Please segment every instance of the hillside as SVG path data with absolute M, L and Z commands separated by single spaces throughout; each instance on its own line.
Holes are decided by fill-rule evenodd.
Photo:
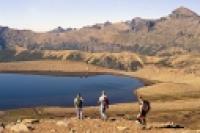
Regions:
M 194 74 L 199 76 L 200 74 L 200 54 L 185 54 L 169 56 L 161 56 L 163 57 L 155 56 L 150 56 L 144 55 L 128 52 L 113 53 L 107 52 L 98 52 L 94 53 L 75 50 L 28 50 L 21 48 L 18 47 L 17 50 L 6 50 L 0 51 L 0 61 L 2 65 L 0 67 L 2 71 L 5 70 L 5 72 L 8 68 L 4 66 L 4 62 L 27 61 L 47 61 L 45 60 L 54 61 L 73 61 L 80 62 L 92 65 L 99 66 L 107 68 L 114 69 L 129 71 L 136 71 L 151 65 L 156 66 L 159 68 L 163 68 L 167 69 L 169 68 L 183 73 Z M 19 69 L 17 68 L 13 68 L 13 72 L 15 69 Z M 23 64 L 22 66 L 19 67 L 23 67 Z
M 197 53 L 200 51 L 200 17 L 194 12 L 184 7 L 180 7 L 167 16 L 152 20 L 145 19 L 139 18 L 135 18 L 129 21 L 119 22 L 115 23 L 107 22 L 90 26 L 86 26 L 79 29 L 73 28 L 66 28 L 59 27 L 51 31 L 44 33 L 37 33 L 33 31 L 27 30 L 22 30 L 12 29 L 8 27 L 0 27 L 0 49 L 14 49 L 18 46 L 23 47 L 29 50 L 38 50 L 42 49 L 49 50 L 81 50 L 93 52 L 100 51 L 107 51 L 114 52 L 129 51 L 147 55 L 165 55 L 169 56 L 174 54 Z

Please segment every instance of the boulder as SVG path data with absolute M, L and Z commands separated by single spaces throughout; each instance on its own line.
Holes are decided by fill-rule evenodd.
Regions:
M 128 127 L 123 126 L 119 126 L 116 128 L 120 131 L 125 131 L 129 129 Z
M 21 123 L 23 121 L 21 119 L 17 119 L 16 123 Z
M 66 121 L 58 121 L 57 120 L 56 125 L 61 126 L 68 127 L 69 123 Z
M 22 123 L 20 123 L 9 127 L 9 130 L 13 132 L 19 132 L 17 133 L 24 132 L 29 132 L 29 131 L 28 127 L 24 124 Z
M 116 118 L 112 117 L 110 117 L 109 120 L 113 122 L 117 120 Z
M 184 128 L 184 127 L 178 124 L 176 124 L 172 122 L 169 122 L 165 123 L 159 123 L 153 124 L 149 127 L 152 128 Z
M 51 129 L 50 131 L 51 133 L 55 133 L 57 131 L 55 129 Z
M 77 132 L 76 129 L 72 129 L 71 128 L 70 133 L 76 133 Z
M 39 119 L 24 119 L 23 118 L 22 123 L 27 124 L 32 124 L 39 123 Z

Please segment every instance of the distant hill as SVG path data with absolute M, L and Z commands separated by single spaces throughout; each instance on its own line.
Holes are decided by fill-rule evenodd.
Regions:
M 181 7 L 173 11 L 168 16 L 153 20 L 148 19 L 136 18 L 129 21 L 115 23 L 107 22 L 101 24 L 97 24 L 83 27 L 79 29 L 66 28 L 59 27 L 51 31 L 44 33 L 38 33 L 28 30 L 20 30 L 12 29 L 8 27 L 0 27 L 0 49 L 14 49 L 17 47 L 22 47 L 29 50 L 39 50 L 43 49 L 48 50 L 79 50 L 95 52 L 96 51 L 107 51 L 114 52 L 125 51 L 129 51 L 147 55 L 171 55 L 191 52 L 196 53 L 200 52 L 200 19 L 199 15 L 189 9 Z

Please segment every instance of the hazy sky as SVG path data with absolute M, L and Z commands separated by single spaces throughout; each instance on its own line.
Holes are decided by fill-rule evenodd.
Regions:
M 183 6 L 191 9 L 199 14 L 200 14 L 200 0 L 0 0 L 0 25 L 7 26 L 14 28 L 23 29 L 30 29 L 38 31 L 43 31 L 50 30 L 58 26 L 67 27 L 80 27 L 85 25 L 89 25 L 101 22 L 104 22 L 108 20 L 113 22 L 125 20 L 130 20 L 135 17 L 152 18 L 156 18 L 167 15 L 173 10 L 178 7 Z

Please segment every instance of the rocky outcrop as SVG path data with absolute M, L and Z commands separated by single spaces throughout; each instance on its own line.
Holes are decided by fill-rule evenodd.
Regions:
M 20 122 L 22 123 L 27 124 L 35 124 L 39 123 L 39 119 L 24 119 Z
M 9 131 L 19 133 L 26 132 L 30 132 L 35 129 L 34 125 L 37 124 L 39 124 L 40 121 L 37 119 L 26 119 L 20 120 L 20 119 L 16 121 L 18 122 L 12 122 L 6 125 L 5 127 L 5 131 Z
M 7 129 L 12 132 L 20 133 L 23 132 L 29 132 L 29 131 L 28 127 L 24 124 L 22 123 L 18 123 L 20 124 L 11 125 L 7 125 L 6 128 Z
M 147 20 L 139 18 L 136 18 L 132 20 L 130 24 L 131 26 L 132 31 L 135 32 L 140 32 L 138 31 L 142 32 L 140 31 L 144 32 L 148 32 L 152 30 L 153 30 L 154 25 L 155 27 L 156 21 L 152 20 Z
M 124 132 L 129 129 L 128 127 L 124 126 L 117 126 L 117 129 L 122 132 Z
M 49 32 L 52 33 L 61 33 L 67 31 L 65 29 L 59 26 L 59 27 L 56 28 Z
M 178 19 L 181 18 L 198 18 L 199 17 L 198 14 L 197 14 L 191 10 L 187 8 L 183 7 L 180 7 L 176 9 L 171 13 L 173 14 L 170 14 L 170 17 Z
M 168 122 L 164 123 L 160 122 L 161 123 L 151 123 L 148 127 L 149 129 L 156 128 L 183 128 L 185 127 L 179 124 L 177 124 L 173 122 Z

